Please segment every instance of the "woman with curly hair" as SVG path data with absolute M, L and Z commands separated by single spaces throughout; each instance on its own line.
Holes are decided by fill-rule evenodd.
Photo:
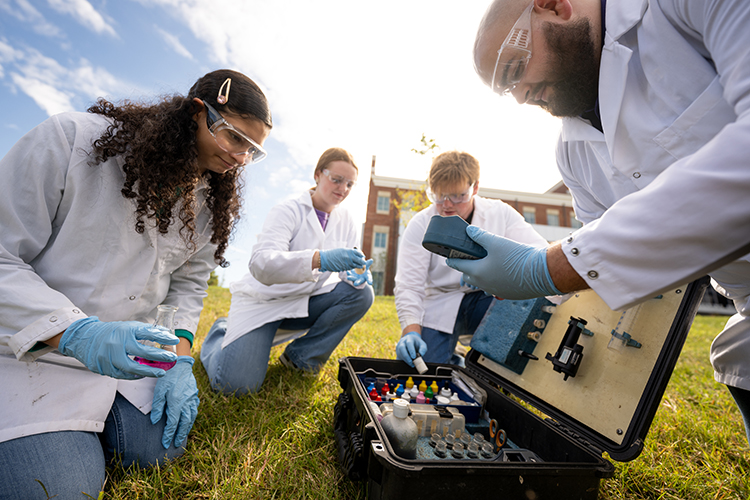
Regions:
M 147 467 L 181 455 L 199 404 L 190 351 L 211 269 L 226 264 L 223 256 L 240 208 L 240 174 L 243 166 L 260 161 L 266 154 L 262 146 L 272 126 L 267 100 L 256 84 L 241 73 L 219 69 L 200 78 L 185 96 L 170 96 L 153 105 L 125 102 L 118 106 L 101 99 L 85 113 L 65 113 L 51 117 L 22 138 L 0 162 L 0 211 L 3 223 L 0 239 L 0 436 L 0 497 L 29 498 L 46 494 L 60 498 L 83 498 L 81 491 L 96 498 L 103 485 L 107 460 Z M 159 304 L 176 305 L 175 335 L 152 325 Z M 148 346 L 139 341 L 175 346 L 176 352 Z M 161 368 L 133 360 L 164 362 Z

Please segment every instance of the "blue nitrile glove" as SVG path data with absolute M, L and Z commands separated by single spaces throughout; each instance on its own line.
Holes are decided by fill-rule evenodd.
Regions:
M 320 272 L 337 272 L 346 271 L 365 266 L 366 262 L 364 254 L 359 249 L 340 248 L 335 249 L 325 250 L 319 250 L 320 260 Z
M 66 329 L 59 342 L 58 351 L 67 356 L 75 357 L 93 372 L 119 379 L 135 379 L 147 376 L 158 377 L 165 375 L 165 370 L 141 364 L 129 357 L 138 356 L 149 360 L 171 362 L 177 359 L 176 354 L 162 349 L 141 344 L 138 340 L 149 340 L 160 344 L 175 345 L 179 343 L 179 338 L 162 328 L 136 321 L 118 322 L 102 322 L 95 316 L 75 321 Z
M 192 427 L 198 412 L 199 401 L 197 384 L 192 371 L 194 360 L 191 356 L 179 356 L 175 365 L 167 371 L 165 375 L 157 380 L 151 413 L 151 423 L 155 424 L 160 421 L 166 405 L 167 422 L 162 439 L 163 448 L 168 449 L 174 438 L 175 448 L 183 445 Z
M 460 279 L 460 286 L 465 286 L 473 290 L 479 290 L 479 287 L 466 283 L 463 278 L 463 273 Z
M 409 366 L 414 367 L 413 359 L 417 357 L 417 354 L 422 357 L 427 351 L 427 344 L 422 340 L 420 332 L 410 331 L 403 335 L 396 345 L 396 353 L 397 359 L 401 360 L 407 363 Z
M 555 286 L 548 271 L 546 255 L 547 247 L 540 248 L 516 242 L 483 230 L 475 226 L 467 226 L 466 231 L 468 236 L 487 250 L 488 254 L 484 259 L 475 260 L 450 258 L 445 261 L 448 266 L 463 273 L 463 281 L 468 285 L 473 285 L 498 298 L 518 300 L 562 294 Z
M 354 286 L 359 286 L 365 282 L 369 285 L 372 285 L 372 275 L 369 269 L 373 262 L 373 258 L 366 261 L 365 267 L 366 268 L 364 273 L 360 274 L 354 270 L 347 270 L 347 280 L 351 281 Z

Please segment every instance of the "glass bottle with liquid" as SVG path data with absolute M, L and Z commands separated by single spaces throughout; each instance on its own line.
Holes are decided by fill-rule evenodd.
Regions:
M 157 308 L 157 316 L 153 326 L 160 326 L 169 330 L 173 334 L 175 333 L 174 326 L 175 311 L 179 310 L 177 306 L 161 304 Z M 174 366 L 176 362 L 154 361 L 139 357 L 133 358 L 140 363 L 157 368 L 168 370 Z M 160 348 L 172 352 L 176 354 L 176 345 L 170 345 L 160 344 L 156 342 L 145 340 L 138 341 L 148 346 Z

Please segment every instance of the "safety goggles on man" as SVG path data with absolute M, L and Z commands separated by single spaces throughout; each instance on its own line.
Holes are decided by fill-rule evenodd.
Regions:
M 337 186 L 344 185 L 346 189 L 350 190 L 356 185 L 356 181 L 344 178 L 346 177 L 333 174 L 327 169 L 323 169 L 322 171 L 324 175 L 326 175 L 331 182 Z
M 248 156 L 244 163 L 249 164 L 256 163 L 264 159 L 267 155 L 266 151 L 255 141 L 235 128 L 228 122 L 212 107 L 204 101 L 203 102 L 207 110 L 207 116 L 206 120 L 208 129 L 219 147 L 226 152 L 234 156 Z
M 435 194 L 429 187 L 426 191 L 428 198 L 431 202 L 439 205 L 443 204 L 446 200 L 450 200 L 454 204 L 464 203 L 470 200 L 472 196 L 475 184 L 472 183 L 466 192 L 461 193 L 443 194 Z
M 505 95 L 511 92 L 522 79 L 526 70 L 531 54 L 531 13 L 534 5 L 532 2 L 522 13 L 508 34 L 499 50 L 493 73 L 491 84 L 492 90 L 501 95 Z

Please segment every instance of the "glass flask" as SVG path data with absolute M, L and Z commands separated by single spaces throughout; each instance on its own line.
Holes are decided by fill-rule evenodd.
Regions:
M 157 308 L 157 316 L 153 326 L 160 326 L 169 330 L 171 334 L 175 334 L 174 325 L 174 319 L 176 311 L 179 310 L 177 306 L 161 304 Z M 174 366 L 176 361 L 169 362 L 148 360 L 140 357 L 133 358 L 140 363 L 157 368 L 168 370 Z M 160 344 L 156 342 L 145 340 L 138 340 L 143 344 L 148 346 L 160 348 L 172 352 L 176 354 L 176 345 L 170 345 Z

